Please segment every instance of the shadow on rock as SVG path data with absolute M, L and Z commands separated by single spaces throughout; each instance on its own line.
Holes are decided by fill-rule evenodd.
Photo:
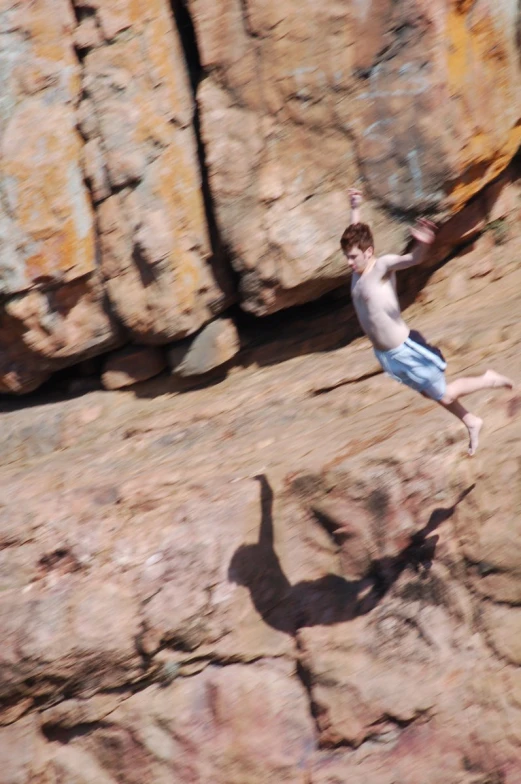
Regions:
M 232 558 L 228 571 L 229 581 L 249 588 L 253 605 L 268 625 L 293 636 L 299 628 L 340 623 L 368 613 L 375 608 L 406 568 L 411 567 L 417 571 L 429 569 L 434 557 L 439 537 L 433 534 L 437 527 L 453 515 L 458 505 L 472 490 L 474 485 L 463 492 L 452 507 L 434 509 L 425 527 L 412 536 L 410 544 L 396 556 L 373 560 L 364 578 L 349 580 L 335 574 L 328 574 L 319 579 L 299 582 L 292 585 L 284 573 L 274 548 L 273 523 L 273 492 L 265 475 L 255 477 L 261 484 L 261 508 L 262 512 L 258 543 L 239 546 Z

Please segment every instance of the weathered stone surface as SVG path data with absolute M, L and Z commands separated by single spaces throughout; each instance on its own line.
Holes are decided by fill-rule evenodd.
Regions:
M 63 729 L 68 729 L 84 724 L 91 724 L 102 720 L 116 709 L 124 698 L 123 694 L 115 693 L 105 694 L 101 693 L 95 694 L 86 699 L 72 699 L 59 702 L 55 705 L 46 709 L 41 712 L 41 721 L 42 727 L 54 727 L 58 726 Z
M 133 385 L 138 382 L 147 380 L 161 373 L 167 365 L 163 352 L 159 349 L 150 347 L 130 346 L 110 355 L 104 365 L 102 376 L 102 382 L 105 389 L 117 389 Z
M 476 3 L 404 2 L 349 3 L 310 4 L 225 0 L 212 7 L 203 0 L 189 0 L 205 74 L 198 93 L 210 181 L 224 237 L 233 249 L 236 266 L 241 275 L 243 306 L 261 315 L 312 298 L 335 286 L 346 272 L 337 241 L 349 218 L 345 195 L 348 184 L 364 182 L 371 201 L 364 215 L 376 225 L 380 242 L 400 245 L 404 238 L 399 225 L 388 220 L 388 212 L 432 211 L 442 216 L 457 212 L 473 196 L 505 169 L 521 143 L 519 77 L 519 54 L 516 42 L 516 4 L 508 0 L 492 5 L 483 0 Z M 452 236 L 452 247 L 460 240 Z
M 108 573 L 103 577 L 104 586 L 93 595 L 84 579 L 73 574 L 81 568 L 73 555 L 66 552 L 64 547 L 42 557 L 33 566 L 35 578 L 50 573 L 51 579 L 27 592 L 24 599 L 16 602 L 9 591 L 10 602 L 2 604 L 2 626 L 7 635 L 2 667 L 0 687 L 2 698 L 7 700 L 21 688 L 30 696 L 44 696 L 71 687 L 79 694 L 90 694 L 107 687 L 116 686 L 139 676 L 141 661 L 135 646 L 139 625 L 133 598 L 125 586 L 110 580 Z M 34 687 L 23 685 L 27 678 L 38 686 Z M 12 611 L 17 617 L 9 616 L 9 605 Z
M 193 102 L 179 37 L 173 24 L 171 8 L 165 0 L 134 3 L 126 0 L 110 11 L 104 3 L 94 4 L 95 15 L 108 44 L 90 50 L 84 58 L 83 84 L 87 107 L 82 116 L 94 113 L 97 122 L 83 125 L 87 138 L 86 174 L 92 185 L 95 200 L 103 200 L 97 212 L 102 268 L 110 301 L 118 318 L 137 341 L 144 343 L 164 343 L 194 332 L 229 303 L 231 296 L 229 283 L 222 289 L 220 284 L 226 277 L 221 269 L 213 271 L 220 262 L 211 256 L 193 124 Z M 125 35 L 114 39 L 124 29 Z
M 4 299 L 0 312 L 0 392 L 26 392 L 37 387 L 54 369 L 115 345 L 118 337 L 104 307 L 102 292 L 96 273 L 94 218 L 81 167 L 82 142 L 75 125 L 74 110 L 80 95 L 80 71 L 72 41 L 75 20 L 69 4 L 60 0 L 39 0 L 29 5 L 7 2 L 2 12 L 2 49 L 3 71 L 0 140 L 2 158 L 0 224 L 0 287 Z
M 500 780 L 513 784 L 521 772 L 515 751 L 506 765 L 499 764 L 487 744 L 479 753 L 462 754 L 459 745 L 464 734 L 469 732 L 469 725 L 458 728 L 456 735 L 446 726 L 434 720 L 428 724 L 414 725 L 398 733 L 390 731 L 375 743 L 369 742 L 367 746 L 349 754 L 338 752 L 318 754 L 311 775 L 312 784 L 341 784 L 346 781 L 356 784 L 394 784 L 398 782 L 405 784 L 415 784 L 419 781 L 426 784 L 442 784 L 449 781 L 464 784 Z
M 2 282 L 0 392 L 31 392 L 57 369 L 119 345 L 118 322 L 137 344 L 164 344 L 194 334 L 235 300 L 228 260 L 240 274 L 243 308 L 262 315 L 316 298 L 346 281 L 347 271 L 337 240 L 348 219 L 347 186 L 358 183 L 368 195 L 365 217 L 374 224 L 379 249 L 404 246 L 404 215 L 427 210 L 446 221 L 427 265 L 434 266 L 461 243 L 476 238 L 490 223 L 499 245 L 511 231 L 505 218 L 517 211 L 517 191 L 506 168 L 521 140 L 519 120 L 519 63 L 514 0 L 497 3 L 394 3 L 378 0 L 369 15 L 360 4 L 313 6 L 225 0 L 212 7 L 204 0 L 186 2 L 118 0 L 114 5 L 95 0 L 38 0 L 30 5 L 8 2 L 2 13 L 2 114 L 0 122 L 2 161 L 0 225 Z M 471 286 L 456 279 L 448 295 L 459 300 Z M 197 118 L 188 73 L 199 94 Z M 72 314 L 58 302 L 77 298 Z
M 0 392 L 19 393 L 28 392 L 38 387 L 52 372 L 117 345 L 121 342 L 117 327 L 105 309 L 103 292 L 98 275 L 92 275 L 46 291 L 35 289 L 24 295 L 10 299 L 0 309 L 0 344 L 2 348 L 0 359 Z
M 135 782 L 144 778 L 158 784 L 175 780 L 335 782 L 394 784 L 392 773 L 407 783 L 519 781 L 521 734 L 518 561 L 519 401 L 518 391 L 486 392 L 470 401 L 487 423 L 476 459 L 468 461 L 463 430 L 446 412 L 374 371 L 372 354 L 365 339 L 337 349 L 300 355 L 310 336 L 297 319 L 293 359 L 270 366 L 262 353 L 216 386 L 184 395 L 126 396 L 100 392 L 78 399 L 4 412 L 0 454 L 0 746 L 9 746 L 8 781 Z M 425 333 L 446 347 L 451 375 L 489 364 L 520 376 L 519 239 L 513 236 L 503 245 L 479 245 L 476 257 L 502 272 L 475 278 L 463 255 L 432 276 L 424 292 L 425 304 L 408 309 Z M 443 296 L 452 271 L 465 274 L 468 295 L 454 303 Z
M 491 606 L 486 608 L 484 615 L 484 621 L 490 641 L 497 653 L 506 659 L 510 662 L 519 666 L 521 663 L 521 609 L 504 606 Z
M 163 343 L 196 331 L 230 302 L 233 296 L 222 263 L 211 258 L 193 125 L 193 102 L 180 43 L 168 2 L 141 3 L 121 2 L 111 11 L 103 4 L 75 2 L 76 15 L 64 0 L 41 0 L 29 6 L 9 3 L 3 14 L 5 70 L 1 126 L 3 210 L 0 214 L 2 245 L 2 293 L 9 298 L 2 314 L 2 362 L 0 366 L 0 391 L 25 393 L 37 387 L 54 370 L 118 345 L 117 328 L 106 312 L 107 294 L 115 317 L 142 343 Z M 87 322 L 78 329 L 77 320 L 61 307 L 60 301 L 77 297 L 81 286 L 86 287 L 75 307 L 88 312 Z M 89 190 L 98 211 L 93 213 Z M 16 309 L 14 325 L 10 309 Z M 99 277 L 100 260 L 104 281 Z M 73 46 L 82 54 L 79 61 Z
M 107 718 L 101 727 L 85 738 L 78 738 L 56 750 L 50 766 L 67 777 L 66 781 L 89 782 L 135 781 L 140 776 L 154 782 L 180 781 L 188 783 L 206 780 L 222 784 L 262 781 L 271 783 L 306 784 L 306 765 L 313 750 L 314 732 L 303 687 L 293 678 L 289 664 L 268 661 L 248 666 L 234 665 L 224 668 L 210 667 L 201 674 L 164 688 L 154 687 L 129 699 Z M 286 709 L 282 714 L 279 707 L 281 699 Z
M 2 747 L 0 773 L 0 784 L 31 784 L 36 781 L 46 782 L 45 774 L 46 762 L 46 752 L 44 739 L 38 733 L 38 725 L 37 716 L 33 714 L 22 719 L 12 726 L 0 728 Z
M 352 310 L 337 305 L 317 315 L 314 326 L 335 327 L 312 345 L 303 310 L 291 327 L 277 315 L 265 329 L 276 338 L 278 364 L 250 321 L 245 362 L 218 385 L 176 397 L 169 379 L 153 381 L 140 396 L 95 392 L 82 398 L 21 407 L 9 400 L 0 435 L 0 781 L 45 784 L 120 784 L 189 782 L 327 784 L 456 784 L 518 784 L 521 776 L 520 577 L 518 520 L 521 400 L 517 390 L 484 392 L 469 402 L 487 421 L 478 455 L 469 462 L 462 427 L 443 410 L 377 372 L 366 340 L 346 344 L 336 333 L 350 323 Z M 491 366 L 521 378 L 520 234 L 514 219 L 518 189 L 507 173 L 500 193 L 493 183 L 460 220 L 471 247 L 434 273 L 406 316 L 447 352 L 450 376 Z M 71 359 L 77 341 L 60 321 L 45 333 L 37 317 L 47 297 L 50 314 L 59 301 L 70 326 L 92 336 L 104 328 L 80 302 L 87 296 L 100 303 L 104 293 L 94 272 L 51 288 L 42 286 L 6 303 L 6 331 L 23 322 L 32 326 L 26 349 L 50 364 Z M 140 187 L 152 180 L 124 132 L 121 145 L 89 151 L 100 225 L 117 227 L 123 203 L 133 232 L 150 258 L 162 256 L 168 244 L 161 217 L 152 217 L 144 235 L 134 207 Z M 231 3 L 224 18 L 208 6 L 206 24 L 218 31 L 204 57 L 230 63 L 217 87 L 218 64 L 207 81 L 211 89 L 249 93 L 237 112 L 253 112 L 256 84 L 247 84 L 250 50 L 231 49 L 225 36 L 243 23 Z M 135 41 L 137 5 L 80 0 L 75 5 L 85 27 L 87 57 Z M 78 117 L 85 140 L 100 139 L 107 105 L 93 97 Z M 271 35 L 271 5 L 246 7 L 258 47 Z M 124 94 L 135 89 L 111 61 L 107 81 Z M 285 47 L 307 27 L 308 10 L 294 24 Z M 262 182 L 271 204 L 278 187 L 271 175 Z M 302 107 L 291 97 L 286 108 L 298 118 Z M 447 296 L 456 276 L 462 282 L 456 297 Z
M 205 326 L 201 332 L 193 339 L 174 344 L 168 351 L 168 360 L 172 373 L 184 377 L 199 376 L 207 373 L 231 360 L 238 352 L 240 348 L 240 339 L 233 321 L 229 319 L 218 319 Z
M 2 451 L 0 537 L 2 727 L 0 737 L 14 749 L 8 781 L 71 781 L 80 784 L 149 781 L 296 782 L 394 784 L 393 774 L 407 784 L 498 780 L 518 784 L 521 706 L 515 609 L 487 581 L 499 568 L 512 587 L 517 575 L 515 514 L 518 479 L 516 395 L 482 397 L 489 433 L 473 463 L 463 458 L 462 432 L 440 410 L 370 371 L 372 358 L 365 342 L 270 367 L 239 370 L 219 387 L 151 400 L 105 395 L 4 416 L 11 444 L 24 438 L 38 442 L 40 451 Z M 519 373 L 516 271 L 506 271 L 482 296 L 490 303 L 486 328 L 501 329 L 496 361 Z M 461 304 L 447 305 L 440 327 L 453 337 L 463 330 L 468 337 L 463 362 L 478 362 L 485 342 L 479 297 L 463 323 Z M 435 293 L 445 280 L 436 278 L 430 286 Z M 335 387 L 341 370 L 348 380 Z
M 5 639 L 1 655 L 0 694 L 5 705 L 33 695 L 54 701 L 64 687 L 69 696 L 86 697 L 106 688 L 132 682 L 145 674 L 140 652 L 155 653 L 160 645 L 169 644 L 187 652 L 179 656 L 180 663 L 189 662 L 195 649 L 213 656 L 251 658 L 261 655 L 281 655 L 292 647 L 283 633 L 268 629 L 253 613 L 247 593 L 228 586 L 228 567 L 234 552 L 249 534 L 250 520 L 258 517 L 258 492 L 254 482 L 232 485 L 224 493 L 217 482 L 200 494 L 199 498 L 179 498 L 176 512 L 171 507 L 172 471 L 164 470 L 110 484 L 116 477 L 102 479 L 95 469 L 91 486 L 85 473 L 83 489 L 71 487 L 59 505 L 45 488 L 46 480 L 35 475 L 33 482 L 22 477 L 25 499 L 14 524 L 11 504 L 5 505 L 0 519 L 2 554 L 19 545 L 21 557 L 0 559 L 2 590 L 0 597 L 0 623 Z M 54 510 L 50 529 L 45 522 L 49 502 Z M 135 521 L 131 531 L 124 522 L 128 512 Z M 16 478 L 12 477 L 13 504 L 17 497 Z M 110 542 L 106 539 L 107 525 L 113 530 Z M 79 533 L 87 525 L 89 534 Z

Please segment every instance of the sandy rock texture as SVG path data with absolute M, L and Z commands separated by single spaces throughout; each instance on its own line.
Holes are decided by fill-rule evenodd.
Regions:
M 518 5 L 512 0 L 497 3 L 438 0 L 429 3 L 384 1 L 315 3 L 225 0 L 210 5 L 204 0 L 189 0 L 205 74 L 198 95 L 210 182 L 224 237 L 232 247 L 234 264 L 240 273 L 243 307 L 260 315 L 309 299 L 336 285 L 346 272 L 337 241 L 348 220 L 346 189 L 352 183 L 364 184 L 371 201 L 366 216 L 375 223 L 384 244 L 402 244 L 404 235 L 399 223 L 416 211 L 446 216 L 458 212 L 477 192 L 504 170 L 520 145 L 519 50 L 516 41 Z
M 250 361 L 216 385 L 176 395 L 168 390 L 168 378 L 146 382 L 139 391 L 95 392 L 76 398 L 4 411 L 0 436 L 0 783 L 5 784 L 184 783 L 399 784 L 518 784 L 521 774 L 521 665 L 519 480 L 521 395 L 518 389 L 480 392 L 468 404 L 486 420 L 479 452 L 468 460 L 464 429 L 441 408 L 381 375 L 365 339 L 342 345 L 309 344 L 309 332 L 279 323 L 269 353 L 261 344 L 250 348 Z M 435 272 L 406 314 L 415 326 L 442 346 L 449 363 L 449 377 L 493 367 L 521 379 L 520 227 L 512 223 L 508 239 L 495 245 L 492 228 L 462 255 Z M 350 318 L 340 302 L 332 323 Z M 318 314 L 319 340 L 324 341 L 324 315 Z M 276 347 L 286 359 L 273 364 Z

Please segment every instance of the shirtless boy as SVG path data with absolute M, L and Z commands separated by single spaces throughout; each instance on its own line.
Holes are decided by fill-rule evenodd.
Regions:
M 352 299 L 361 327 L 371 341 L 377 358 L 385 372 L 393 378 L 439 403 L 463 422 L 469 433 L 469 455 L 473 455 L 477 449 L 482 420 L 464 408 L 459 399 L 464 396 L 487 388 L 512 388 L 514 382 L 490 369 L 480 376 L 459 378 L 447 384 L 444 372 L 447 365 L 440 351 L 427 343 L 419 333 L 410 330 L 401 316 L 396 290 L 396 272 L 420 264 L 425 258 L 429 247 L 435 239 L 436 227 L 426 219 L 420 219 L 410 231 L 415 243 L 412 252 L 405 255 L 386 254 L 377 258 L 374 254 L 374 242 L 370 226 L 360 222 L 361 193 L 353 188 L 350 192 L 351 210 L 351 222 L 341 238 L 341 247 L 353 273 L 351 285 Z

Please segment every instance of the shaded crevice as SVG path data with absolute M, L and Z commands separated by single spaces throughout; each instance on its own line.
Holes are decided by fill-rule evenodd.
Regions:
M 296 671 L 296 675 L 302 686 L 308 702 L 308 709 L 315 728 L 316 738 L 316 747 L 321 749 L 320 739 L 321 731 L 319 717 L 320 719 L 320 712 L 318 707 L 314 700 L 312 691 L 313 677 L 311 672 L 305 665 L 303 661 L 303 650 L 299 638 L 298 631 L 295 637 L 295 641 L 297 652 Z
M 364 749 L 365 746 L 369 752 L 373 746 L 379 746 L 383 747 L 388 746 L 394 747 L 399 741 L 402 734 L 409 728 L 417 724 L 428 723 L 431 718 L 429 711 L 425 710 L 417 713 L 409 719 L 400 719 L 389 714 L 384 714 L 376 721 L 367 727 L 367 733 L 363 739 L 361 744 L 354 745 L 347 742 L 342 742 L 334 746 L 336 748 Z
M 58 743 L 65 745 L 78 738 L 84 737 L 97 730 L 112 727 L 111 723 L 101 720 L 79 724 L 72 727 L 65 727 L 61 725 L 53 725 L 51 724 L 42 726 L 42 733 L 48 742 Z
M 96 198 L 93 183 L 82 165 L 81 172 L 87 197 L 90 203 L 94 224 L 94 250 L 95 272 L 88 277 L 100 276 L 100 280 L 104 282 L 100 233 L 98 223 L 98 206 L 106 198 Z M 113 350 L 124 344 L 126 337 L 126 332 L 124 326 L 119 319 L 111 301 L 107 288 L 103 286 L 101 297 L 101 307 L 109 319 L 114 337 Z M 78 63 L 80 67 L 82 88 L 78 107 L 83 102 L 90 99 L 85 87 L 85 59 L 93 47 L 88 46 L 84 47 L 74 43 L 75 51 Z M 99 30 L 99 23 L 94 6 L 82 5 L 76 0 L 72 1 L 72 9 L 78 28 L 84 20 L 94 19 Z M 85 146 L 91 137 L 85 131 L 79 118 L 76 123 L 77 130 Z M 108 172 L 104 162 L 105 173 L 108 181 L 109 197 L 123 188 L 114 188 L 108 177 Z M 106 162 L 106 152 L 102 135 L 95 137 L 103 152 Z M 85 355 L 84 360 L 88 360 L 92 356 L 103 356 L 106 352 L 99 354 Z M 96 122 L 100 123 L 93 103 L 92 103 L 92 110 L 96 117 Z
M 196 91 L 203 75 L 203 69 L 200 57 L 198 44 L 195 31 L 195 27 L 185 0 L 171 0 L 171 7 L 183 49 L 185 61 L 194 99 L 194 110 L 197 115 Z
M 200 112 L 197 97 L 197 90 L 205 74 L 201 61 L 195 26 L 189 9 L 186 0 L 171 0 L 171 8 L 181 43 L 192 92 L 193 104 L 193 130 L 195 135 L 197 155 L 201 180 L 201 188 L 212 253 L 212 269 L 217 282 L 223 292 L 231 294 L 233 299 L 236 299 L 239 285 L 239 277 L 233 269 L 230 259 L 230 253 L 224 242 L 218 225 L 216 208 L 210 186 L 205 146 L 203 141 Z

